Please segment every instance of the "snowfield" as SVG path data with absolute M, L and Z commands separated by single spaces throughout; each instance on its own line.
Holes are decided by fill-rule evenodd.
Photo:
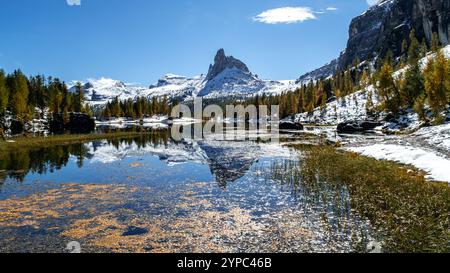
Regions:
M 429 151 L 424 149 L 401 145 L 385 144 L 376 144 L 362 147 L 349 147 L 344 149 L 346 150 L 358 153 L 362 155 L 375 158 L 379 160 L 387 160 L 409 165 L 413 165 L 419 169 L 426 171 L 429 175 L 426 178 L 450 183 L 450 160 L 444 157 L 438 155 L 433 151 Z
M 343 122 L 355 120 L 363 120 L 368 118 L 368 114 L 366 108 L 369 93 L 372 94 L 372 101 L 374 107 L 378 106 L 381 102 L 375 91 L 374 86 L 370 85 L 363 90 L 354 93 L 327 104 L 323 110 L 319 107 L 315 109 L 310 113 L 302 113 L 295 115 L 294 119 L 298 122 L 303 123 L 321 125 L 337 125 Z M 387 128 L 388 129 L 393 132 L 404 130 L 409 130 L 411 131 L 419 129 L 422 124 L 419 120 L 418 116 L 414 112 L 410 111 L 402 116 L 396 121 L 394 123 L 386 124 Z M 434 56 L 433 54 L 427 54 L 429 55 L 420 61 L 423 68 L 425 67 L 428 60 Z M 450 44 L 442 49 L 447 58 L 450 58 Z M 407 69 L 405 68 L 394 73 L 394 77 L 398 77 Z M 383 5 L 388 2 L 384 2 Z
M 188 77 L 172 74 L 168 74 L 158 80 L 156 84 L 146 87 L 135 84 L 124 83 L 120 81 L 106 78 L 94 79 L 90 79 L 86 82 L 82 82 L 85 92 L 85 97 L 88 104 L 92 106 L 103 106 L 108 102 L 116 98 L 120 100 L 134 99 L 138 97 L 147 97 L 147 98 L 167 96 L 168 99 L 173 99 L 179 101 L 190 101 L 197 97 L 202 97 L 206 99 L 212 99 L 223 98 L 231 96 L 240 96 L 244 97 L 259 94 L 276 95 L 299 87 L 294 81 L 284 80 L 285 81 L 262 80 L 253 74 L 244 72 L 235 68 L 230 69 L 226 69 L 210 81 L 206 81 L 206 77 L 203 75 L 192 77 Z M 75 86 L 76 82 L 72 82 L 70 86 L 70 91 L 75 92 Z
M 351 120 L 362 120 L 368 118 L 368 114 L 366 109 L 366 105 L 368 100 L 368 94 L 372 92 L 372 100 L 375 107 L 380 104 L 380 100 L 374 91 L 374 86 L 369 86 L 363 90 L 329 103 L 323 109 L 317 108 L 311 113 L 304 113 L 298 114 L 294 117 L 297 122 L 310 124 L 323 125 L 337 125 L 340 123 Z
M 426 127 L 422 128 L 413 134 L 413 136 L 425 142 L 450 154 L 450 123 L 438 126 Z

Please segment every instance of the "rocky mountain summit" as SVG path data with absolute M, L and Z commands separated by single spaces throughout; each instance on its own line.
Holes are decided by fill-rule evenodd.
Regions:
M 139 97 L 161 97 L 166 96 L 169 100 L 176 101 L 189 101 L 196 97 L 203 97 L 209 99 L 218 99 L 231 96 L 238 97 L 245 97 L 257 94 L 278 94 L 284 91 L 292 90 L 295 85 L 293 81 L 283 81 L 263 80 L 252 74 L 245 63 L 231 56 L 226 56 L 224 49 L 219 49 L 216 54 L 214 59 L 214 63 L 210 65 L 207 76 L 203 74 L 199 76 L 189 77 L 172 74 L 168 74 L 159 79 L 156 83 L 151 85 L 147 88 L 139 85 L 124 83 L 116 80 L 103 78 L 99 79 L 91 79 L 87 82 L 83 84 L 87 102 L 93 106 L 102 106 L 107 102 L 117 97 L 121 100 L 132 99 Z M 75 87 L 71 87 L 71 91 L 75 92 Z
M 241 71 L 246 73 L 250 73 L 250 71 L 247 66 L 247 65 L 232 56 L 226 56 L 225 53 L 224 49 L 219 49 L 214 59 L 214 64 L 210 65 L 208 73 L 206 79 L 208 81 L 213 79 L 226 69 L 231 69 L 235 68 Z
M 430 45 L 433 33 L 437 33 L 441 44 L 445 45 L 449 44 L 450 38 L 450 0 L 381 0 L 367 11 L 352 20 L 349 30 L 349 37 L 346 49 L 341 53 L 340 57 L 328 64 L 318 69 L 299 77 L 298 82 L 303 82 L 309 79 L 321 77 L 326 77 L 338 70 L 347 68 L 350 65 L 357 59 L 363 61 L 370 60 L 377 57 L 383 57 L 391 50 L 395 58 L 402 55 L 402 44 L 404 40 L 408 40 L 409 34 L 413 28 L 416 32 L 416 36 L 420 42 L 423 38 Z
M 291 86 L 285 82 L 265 80 L 259 79 L 256 75 L 252 74 L 246 64 L 239 60 L 231 56 L 226 56 L 224 49 L 219 49 L 214 59 L 214 64 L 210 65 L 208 73 L 204 81 L 201 89 L 196 95 L 200 97 L 211 98 L 217 98 L 229 96 L 234 96 L 243 97 L 256 94 L 257 93 L 269 93 L 271 94 L 289 90 Z
M 202 75 L 193 77 L 188 77 L 168 74 L 149 87 L 126 84 L 122 82 L 109 79 L 91 80 L 85 85 L 87 100 L 94 105 L 103 105 L 108 101 L 116 97 L 120 99 L 132 99 L 140 96 L 147 97 L 158 97 L 165 96 L 176 101 L 191 100 L 196 97 L 202 97 L 212 99 L 230 97 L 245 97 L 257 94 L 279 94 L 285 91 L 292 90 L 302 84 L 320 77 L 327 77 L 333 74 L 338 70 L 346 68 L 356 60 L 365 61 L 384 57 L 389 50 L 393 52 L 394 57 L 401 57 L 403 40 L 408 39 L 410 31 L 415 28 L 418 40 L 425 39 L 430 45 L 433 33 L 437 33 L 441 44 L 446 46 L 450 40 L 450 0 L 381 0 L 365 12 L 352 20 L 349 30 L 349 37 L 346 49 L 341 53 L 340 57 L 320 68 L 302 76 L 296 81 L 282 81 L 264 80 L 257 77 L 244 62 L 232 56 L 227 56 L 224 49 L 218 50 L 206 76 Z

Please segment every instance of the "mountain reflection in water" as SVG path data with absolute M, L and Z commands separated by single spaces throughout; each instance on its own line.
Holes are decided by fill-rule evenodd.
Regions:
M 338 252 L 365 251 L 367 243 L 373 238 L 370 223 L 352 212 L 348 195 L 343 187 L 336 192 L 332 188 L 328 191 L 330 195 L 339 195 L 342 199 L 340 203 L 317 200 L 317 195 L 296 190 L 294 185 L 287 184 L 273 176 L 275 165 L 285 170 L 291 163 L 299 161 L 299 153 L 278 143 L 255 141 L 232 141 L 218 140 L 211 136 L 201 140 L 185 139 L 181 141 L 173 141 L 168 130 L 155 130 L 135 138 L 95 141 L 81 144 L 32 149 L 18 149 L 1 155 L 0 169 L 8 170 L 3 173 L 4 184 L 0 191 L 0 213 L 16 213 L 18 209 L 25 214 L 16 219 L 0 221 L 0 251 L 22 251 L 29 240 L 40 240 L 29 251 L 34 251 L 44 244 L 48 247 L 45 251 L 58 251 L 63 240 L 79 240 L 91 251 L 209 252 L 314 252 L 329 251 Z M 149 233 L 136 236 L 123 237 L 131 227 L 137 227 L 146 230 L 157 230 L 157 236 Z M 24 241 L 14 245 L 8 244 L 8 239 L 14 237 Z M 118 240 L 123 245 L 118 249 L 113 248 Z M 36 212 L 52 216 L 42 218 Z
M 91 163 L 112 163 L 131 156 L 149 155 L 157 157 L 169 166 L 186 163 L 195 163 L 208 165 L 212 174 L 220 187 L 225 188 L 227 184 L 233 182 L 242 177 L 261 156 L 284 156 L 289 155 L 280 145 L 253 141 L 235 141 L 215 140 L 211 138 L 200 140 L 184 139 L 180 141 L 176 141 L 171 138 L 169 129 L 158 129 L 136 137 L 120 139 L 96 141 L 80 144 L 60 145 L 38 148 L 20 148 L 0 154 L 0 170 L 6 170 L 0 173 L 0 184 L 7 178 L 22 182 L 29 173 L 43 175 L 57 171 L 66 166 L 71 159 L 75 159 L 77 167 L 81 169 L 87 161 Z

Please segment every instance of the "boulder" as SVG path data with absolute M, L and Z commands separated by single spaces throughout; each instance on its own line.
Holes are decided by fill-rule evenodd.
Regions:
M 289 121 L 280 121 L 279 128 L 281 130 L 303 130 L 304 128 L 305 127 L 301 124 L 297 122 Z
M 66 128 L 72 132 L 79 133 L 87 133 L 92 132 L 95 128 L 95 121 L 93 118 L 86 114 L 78 113 L 71 113 L 70 115 L 69 122 L 66 126 Z
M 357 133 L 362 133 L 372 131 L 377 127 L 382 125 L 381 123 L 373 121 L 348 121 L 346 122 L 340 123 L 337 128 L 337 132 L 340 133 L 352 134 Z
M 22 134 L 24 131 L 25 124 L 23 121 L 16 119 L 12 119 L 10 122 L 9 128 L 11 135 L 15 135 Z
M 54 114 L 49 123 L 50 125 L 50 131 L 53 133 L 62 133 L 65 129 L 65 122 L 62 114 Z
M 62 114 L 55 114 L 50 122 L 50 131 L 54 133 L 59 133 L 63 132 L 67 130 L 73 133 L 87 133 L 92 132 L 95 128 L 95 120 L 86 114 L 80 113 L 70 113 L 69 119 L 67 122 L 64 118 Z

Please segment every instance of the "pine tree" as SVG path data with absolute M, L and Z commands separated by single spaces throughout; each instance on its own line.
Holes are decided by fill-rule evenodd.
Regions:
M 436 53 L 437 51 L 438 53 L 439 47 L 439 38 L 438 34 L 434 32 L 432 35 L 431 50 Z
M 409 40 L 410 38 L 410 44 L 408 50 L 408 64 L 411 65 L 417 64 L 420 58 L 420 46 L 415 34 L 415 30 L 412 30 L 410 33 Z
M 424 94 L 421 94 L 416 100 L 414 104 L 413 109 L 418 115 L 421 120 L 425 120 L 426 118 L 425 106 L 426 98 Z
M 359 82 L 359 86 L 360 88 L 364 88 L 368 86 L 370 82 L 370 77 L 367 71 L 365 69 L 362 74 Z
M 394 113 L 397 113 L 399 109 L 399 97 L 398 90 L 393 77 L 393 69 L 390 63 L 387 60 L 381 68 L 377 77 L 378 80 L 377 87 L 378 92 L 384 104 L 385 109 L 390 111 Z
M 429 103 L 431 108 L 433 112 L 436 117 L 440 114 L 440 112 L 446 108 L 449 102 L 450 96 L 450 61 L 446 59 L 445 54 L 440 50 L 436 55 L 435 59 L 430 59 L 427 66 L 424 71 L 425 85 L 425 92 L 428 98 Z
M 111 117 L 110 108 L 109 110 L 109 106 L 108 104 L 105 108 L 104 113 L 103 111 L 103 115 L 105 118 L 109 118 Z
M 84 89 L 81 84 L 82 83 L 78 82 L 75 87 L 75 92 L 74 111 L 77 112 L 83 112 L 84 100 L 85 100 Z
M 422 58 L 425 57 L 428 52 L 428 46 L 426 42 L 425 38 L 423 38 L 422 41 L 420 48 L 420 54 Z
M 407 58 L 408 43 L 406 39 L 404 39 L 402 43 L 401 54 L 401 67 L 402 67 L 406 64 Z
M 321 107 L 320 105 L 322 111 L 325 111 L 326 110 L 327 98 L 326 94 L 325 93 L 322 97 L 321 103 Z
M 3 70 L 0 70 L 0 115 L 1 115 L 5 112 L 8 105 L 9 97 L 9 92 L 7 88 L 6 81 L 6 76 Z
M 63 110 L 62 108 L 63 104 L 63 96 L 62 91 L 64 87 L 64 85 L 59 79 L 55 78 L 49 78 L 48 81 L 48 87 L 49 105 L 49 111 L 51 112 L 55 115 L 57 114 L 61 114 Z
M 18 118 L 26 120 L 29 118 L 28 107 L 27 102 L 28 104 L 28 98 L 29 92 L 28 85 L 28 81 L 26 77 L 20 70 L 15 70 L 12 75 L 8 75 L 7 80 L 8 89 L 10 90 L 9 103 L 12 111 Z
M 419 43 L 415 36 L 415 31 L 413 30 L 410 35 L 410 46 L 408 52 L 408 67 L 401 82 L 401 86 L 400 90 L 402 102 L 401 104 L 409 107 L 413 106 L 416 100 L 424 91 L 424 84 L 423 75 L 420 66 L 419 62 L 420 58 L 420 48 Z
M 40 109 L 42 113 L 45 109 L 47 105 L 47 87 L 45 81 L 45 77 L 40 75 L 37 76 L 31 77 L 30 76 L 29 83 L 29 91 L 30 93 L 28 101 L 29 104 Z
M 372 113 L 374 106 L 373 99 L 373 95 L 372 91 L 368 91 L 367 95 L 366 110 L 367 113 L 370 114 Z

